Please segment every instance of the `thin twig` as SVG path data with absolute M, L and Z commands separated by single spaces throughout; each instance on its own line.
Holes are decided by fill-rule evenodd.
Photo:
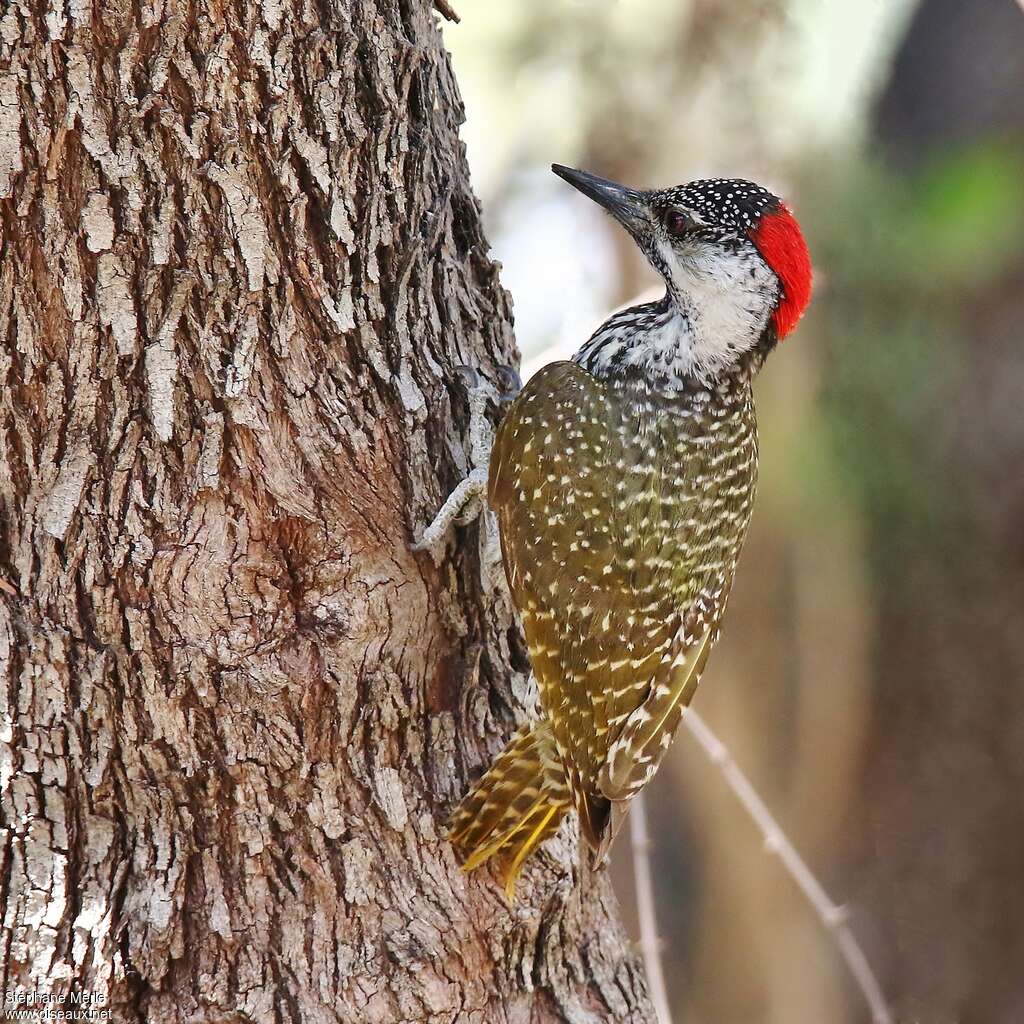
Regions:
M 640 934 L 640 945 L 648 981 L 648 986 L 659 1024 L 672 1024 L 671 1012 L 667 995 L 661 959 L 649 855 L 650 845 L 643 794 L 639 793 L 632 802 L 629 815 L 631 846 Z
M 848 915 L 845 909 L 833 903 L 787 837 L 749 781 L 732 758 L 724 744 L 719 740 L 696 711 L 691 706 L 683 713 L 683 722 L 713 763 L 719 767 L 728 785 L 762 833 L 766 850 L 776 855 L 813 907 L 827 931 L 833 935 L 840 952 L 869 1006 L 874 1024 L 893 1024 L 893 1018 L 877 980 L 863 952 L 848 925 Z

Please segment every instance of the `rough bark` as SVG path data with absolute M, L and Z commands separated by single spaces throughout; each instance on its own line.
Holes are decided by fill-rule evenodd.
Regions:
M 638 959 L 628 951 L 606 879 L 576 879 L 574 837 L 568 830 L 528 870 L 512 909 L 486 871 L 466 879 L 440 832 L 445 813 L 509 736 L 526 697 L 526 663 L 507 597 L 481 582 L 475 526 L 461 532 L 439 567 L 407 545 L 466 467 L 462 433 L 466 410 L 454 366 L 473 363 L 485 372 L 514 359 L 509 306 L 485 244 L 456 129 L 462 109 L 431 9 L 413 0 L 49 3 L 15 0 L 0 7 L 0 688 L 3 701 L 2 955 L 5 991 L 92 992 L 118 1021 L 650 1021 Z

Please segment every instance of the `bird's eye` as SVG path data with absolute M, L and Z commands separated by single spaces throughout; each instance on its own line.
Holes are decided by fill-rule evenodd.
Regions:
M 677 209 L 669 209 L 664 216 L 664 223 L 669 233 L 675 236 L 682 236 L 686 234 L 693 225 L 692 220 L 684 213 Z

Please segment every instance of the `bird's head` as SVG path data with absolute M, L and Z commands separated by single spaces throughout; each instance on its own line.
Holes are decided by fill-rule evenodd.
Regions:
M 693 354 L 696 365 L 710 373 L 735 363 L 744 353 L 767 340 L 770 345 L 792 332 L 810 300 L 812 271 L 807 245 L 795 217 L 780 199 L 761 186 L 739 179 L 709 179 L 661 190 L 639 191 L 579 170 L 553 164 L 554 172 L 611 213 L 629 232 L 666 283 L 670 298 L 689 320 L 697 338 Z

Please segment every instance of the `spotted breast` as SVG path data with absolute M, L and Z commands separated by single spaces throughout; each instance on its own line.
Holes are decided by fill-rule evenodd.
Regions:
M 603 382 L 573 362 L 549 364 L 533 378 L 509 410 L 499 430 L 491 460 L 489 502 L 498 515 L 506 571 L 523 626 L 544 710 L 588 841 L 598 849 L 614 834 L 611 807 L 640 789 L 657 767 L 713 644 L 751 512 L 757 465 L 756 427 L 749 379 L 740 373 L 729 385 L 660 394 L 628 378 Z

